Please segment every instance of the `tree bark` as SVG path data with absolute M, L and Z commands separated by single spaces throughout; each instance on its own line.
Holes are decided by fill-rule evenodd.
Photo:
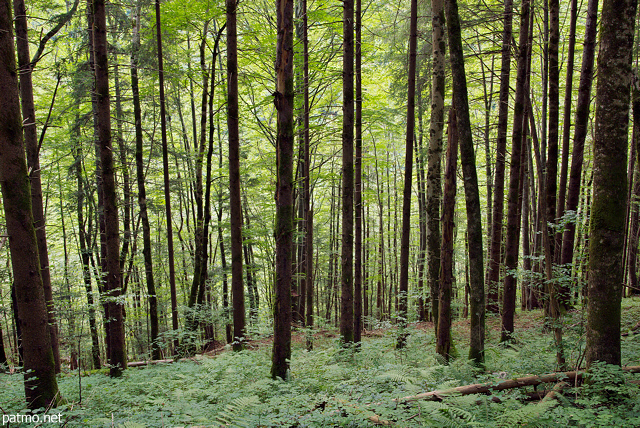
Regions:
M 580 183 L 582 176 L 582 169 L 584 154 L 584 144 L 586 139 L 589 116 L 590 103 L 597 30 L 598 0 L 589 0 L 588 5 L 585 32 L 585 39 L 582 57 L 581 73 L 575 117 L 575 126 L 571 164 L 565 212 L 575 212 L 578 207 L 580 192 Z M 563 236 L 560 265 L 566 265 L 572 263 L 573 259 L 576 226 L 575 222 L 569 222 Z
M 24 0 L 14 0 L 15 25 L 16 31 L 16 43 L 19 71 L 20 95 L 22 110 L 24 143 L 26 148 L 29 176 L 31 187 L 31 196 L 40 264 L 40 270 L 45 298 L 47 304 L 48 324 L 56 370 L 56 374 L 60 372 L 60 356 L 58 336 L 58 326 L 55 317 L 55 310 L 51 285 L 51 278 L 49 266 L 49 260 L 42 194 L 41 173 L 39 159 L 39 147 L 36 126 L 35 110 L 32 81 L 32 64 L 30 60 L 29 47 L 27 18 Z
M 589 235 L 589 270 L 587 316 L 586 357 L 588 367 L 598 360 L 620 366 L 621 360 L 620 325 L 623 272 L 622 266 L 626 194 L 626 170 L 620 166 L 627 164 L 629 97 L 632 80 L 631 65 L 637 0 L 604 0 L 602 11 L 600 45 L 598 56 L 598 81 L 596 93 L 596 105 L 594 151 L 593 201 L 591 207 L 591 221 Z
M 227 28 L 227 41 L 228 115 L 227 119 L 229 140 L 229 171 L 230 205 L 231 253 L 232 280 L 231 285 L 233 312 L 234 334 L 233 349 L 238 352 L 244 348 L 243 342 L 245 338 L 245 314 L 242 255 L 242 207 L 241 202 L 239 153 L 239 121 L 237 47 L 236 10 L 238 4 L 236 0 L 226 0 Z
M 294 117 L 293 113 L 294 93 L 293 54 L 293 0 L 276 0 L 278 34 L 276 52 L 276 90 L 274 94 L 274 101 L 277 112 L 277 141 L 276 226 L 275 234 L 276 242 L 276 275 L 274 313 L 274 335 L 271 374 L 273 378 L 288 379 L 289 361 L 291 354 L 291 292 L 294 220 L 293 181 Z
M 3 95 L 0 104 L 0 109 L 3 113 L 0 122 L 0 181 L 11 260 L 16 298 L 16 305 L 19 315 L 18 322 L 21 332 L 22 345 L 24 350 L 24 381 L 27 406 L 32 409 L 55 407 L 59 399 L 53 351 L 49 334 L 47 308 L 40 271 L 37 241 L 32 206 L 23 135 L 17 72 L 13 42 L 12 17 L 10 0 L 0 2 L 0 86 L 0 91 Z
M 398 316 L 400 330 L 396 346 L 398 348 L 404 348 L 406 341 L 406 328 L 408 321 L 408 294 L 409 256 L 412 182 L 413 176 L 413 149 L 415 137 L 415 103 L 417 40 L 417 0 L 411 0 L 410 25 L 408 79 L 407 108 L 407 119 L 406 132 L 404 180 L 402 212 L 402 227 L 400 265 Z
M 516 276 L 515 271 L 517 267 L 519 243 L 518 211 L 519 193 L 519 180 L 522 144 L 524 132 L 526 94 L 528 90 L 527 80 L 528 64 L 528 50 L 530 7 L 530 0 L 522 0 L 521 12 L 518 63 L 515 101 L 514 106 L 514 124 L 512 134 L 512 143 L 508 197 L 508 204 L 505 253 L 505 268 L 507 272 L 504 281 L 502 316 L 502 326 L 501 341 L 509 340 L 514 328 L 514 322 L 516 290 Z
M 452 288 L 454 279 L 453 275 L 454 257 L 454 232 L 455 226 L 454 219 L 455 213 L 456 179 L 458 147 L 458 132 L 455 108 L 451 108 L 449 113 L 448 143 L 447 148 L 443 202 L 443 208 L 441 256 L 439 306 L 438 314 L 439 318 L 436 342 L 436 352 L 441 355 L 446 362 L 450 360 L 451 342 L 451 325 L 452 321 L 451 312 Z
M 485 314 L 485 295 L 484 288 L 482 219 L 479 196 L 479 191 L 469 109 L 460 23 L 458 13 L 457 0 L 446 0 L 445 3 L 452 75 L 454 100 L 458 129 L 461 163 L 463 172 L 467 217 L 467 228 L 469 247 L 470 292 L 470 342 L 469 359 L 480 365 L 484 364 Z
M 433 67 L 431 101 L 430 136 L 428 152 L 426 193 L 427 226 L 427 275 L 431 301 L 431 310 L 433 318 L 435 331 L 437 334 L 439 288 L 440 252 L 441 239 L 440 218 L 440 205 L 442 197 L 441 174 L 441 162 L 443 146 L 444 111 L 445 81 L 445 54 L 446 46 L 444 0 L 432 0 L 432 49 Z
M 343 345 L 354 342 L 353 311 L 353 215 L 354 167 L 353 155 L 354 143 L 354 72 L 353 68 L 354 56 L 354 0 L 344 0 L 343 5 L 343 115 L 342 138 L 342 211 L 341 279 L 341 291 L 340 334 Z
M 363 298 L 362 287 L 362 216 L 363 210 L 362 197 L 362 81 L 361 62 L 362 64 L 361 39 L 361 21 L 362 15 L 361 4 L 361 0 L 356 0 L 355 21 L 355 137 L 355 201 L 354 205 L 355 211 L 354 276 L 354 343 L 360 343 L 363 326 L 362 315 L 362 302 Z
M 487 311 L 494 313 L 499 313 L 500 266 L 501 257 L 503 228 L 505 168 L 507 133 L 509 110 L 510 75 L 513 4 L 513 0 L 505 0 L 504 5 L 503 30 L 501 61 L 501 75 L 496 152 L 495 179 L 493 193 L 493 208 L 491 230 L 491 243 L 489 249 L 489 256 L 487 278 L 487 287 L 488 291 L 487 302 Z
M 119 261 L 119 226 L 115 177 L 111 133 L 110 103 L 107 42 L 105 0 L 93 0 L 93 10 L 94 14 L 93 33 L 95 56 L 96 90 L 97 102 L 98 138 L 102 178 L 103 208 L 104 212 L 106 253 L 105 272 L 106 280 L 105 287 L 108 310 L 110 320 L 108 324 L 110 346 L 109 351 L 110 377 L 119 377 L 126 366 L 126 353 L 123 318 L 123 305 L 118 301 L 122 293 L 122 280 Z

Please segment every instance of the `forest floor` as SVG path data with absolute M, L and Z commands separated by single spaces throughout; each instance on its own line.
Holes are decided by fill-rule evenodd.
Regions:
M 400 404 L 395 399 L 428 391 L 482 382 L 498 383 L 505 379 L 556 371 L 554 341 L 550 333 L 543 332 L 544 317 L 541 311 L 521 311 L 516 316 L 515 342 L 508 347 L 500 346 L 500 318 L 493 315 L 486 317 L 486 370 L 475 369 L 465 358 L 468 348 L 468 320 L 460 319 L 454 323 L 452 336 L 459 357 L 445 365 L 436 353 L 432 323 L 411 323 L 406 348 L 400 351 L 394 348 L 398 329 L 390 323 L 380 323 L 365 333 L 359 352 L 338 347 L 338 333 L 334 328 L 320 327 L 314 333 L 314 351 L 306 351 L 307 330 L 294 332 L 290 379 L 286 382 L 269 379 L 272 337 L 267 334 L 250 341 L 246 351 L 235 353 L 222 348 L 216 350 L 215 356 L 205 355 L 171 364 L 161 364 L 127 369 L 121 379 L 110 379 L 104 371 L 88 373 L 80 378 L 74 373 L 64 373 L 59 379 L 60 391 L 67 403 L 49 412 L 61 415 L 62 423 L 40 424 L 6 424 L 2 426 L 51 426 L 140 428 L 145 427 L 327 427 L 334 426 L 357 427 L 374 426 L 373 420 L 399 427 L 424 426 L 542 426 L 605 426 L 640 427 L 640 389 L 637 385 L 638 375 L 627 374 L 614 367 L 597 367 L 589 384 L 580 388 L 568 388 L 554 400 L 529 402 L 532 387 L 503 391 L 489 395 L 452 396 L 440 402 L 422 401 Z M 569 367 L 576 368 L 584 351 L 584 312 L 575 309 L 564 318 L 564 346 Z M 0 410 L 6 416 L 22 412 L 24 395 L 21 374 L 1 374 L 0 379 Z M 622 337 L 623 365 L 640 365 L 640 333 Z M 625 334 L 640 321 L 640 298 L 623 300 L 622 330 Z

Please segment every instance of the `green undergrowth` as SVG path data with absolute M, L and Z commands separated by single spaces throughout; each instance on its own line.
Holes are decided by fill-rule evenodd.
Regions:
M 505 379 L 555 371 L 554 344 L 550 334 L 541 332 L 543 320 L 540 312 L 519 313 L 521 326 L 511 347 L 498 346 L 499 332 L 494 329 L 495 319 L 488 319 L 488 339 L 485 370 L 479 371 L 461 357 L 445 366 L 434 353 L 434 335 L 430 329 L 411 327 L 406 349 L 399 351 L 394 349 L 396 331 L 392 327 L 373 337 L 366 337 L 359 351 L 340 349 L 335 338 L 316 344 L 316 350 L 309 352 L 294 344 L 289 381 L 270 379 L 270 345 L 237 353 L 225 352 L 215 357 L 206 357 L 169 364 L 126 370 L 121 379 L 111 379 L 100 372 L 82 376 L 82 402 L 78 403 L 80 395 L 77 375 L 67 374 L 59 378 L 59 385 L 67 404 L 56 409 L 68 427 L 332 427 L 356 427 L 375 426 L 370 420 L 373 415 L 398 427 L 429 426 L 437 427 L 598 426 L 640 427 L 640 388 L 630 380 L 639 380 L 640 375 L 623 373 L 619 368 L 601 365 L 595 367 L 589 384 L 578 389 L 566 388 L 556 399 L 527 401 L 525 395 L 533 391 L 531 387 L 503 391 L 494 395 L 500 402 L 493 402 L 491 396 L 479 395 L 447 397 L 441 402 L 419 401 L 400 405 L 394 399 L 433 390 L 481 382 L 499 382 Z M 4 414 L 14 414 L 23 408 L 22 375 L 0 375 L 0 402 Z M 579 362 L 583 348 L 582 313 L 576 312 L 565 317 L 566 350 L 570 365 Z M 640 335 L 623 337 L 623 365 L 640 365 Z M 623 330 L 631 328 L 640 317 L 640 302 L 626 299 L 623 304 Z M 463 321 L 455 326 L 454 337 L 461 356 L 467 352 L 464 336 L 468 328 Z

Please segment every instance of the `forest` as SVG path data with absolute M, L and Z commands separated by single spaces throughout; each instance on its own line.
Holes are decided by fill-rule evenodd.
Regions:
M 0 0 L 0 409 L 3 426 L 153 427 L 500 426 L 640 426 L 640 265 L 640 17 L 636 0 L 398 0 L 297 0 L 255 1 L 166 0 Z

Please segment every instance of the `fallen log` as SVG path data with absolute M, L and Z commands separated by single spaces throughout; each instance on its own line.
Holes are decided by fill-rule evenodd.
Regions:
M 582 379 L 586 370 L 579 370 L 577 371 L 561 372 L 542 375 L 535 375 L 506 380 L 502 382 L 496 383 L 491 382 L 461 386 L 449 389 L 427 392 L 412 396 L 408 396 L 393 400 L 399 402 L 406 402 L 422 400 L 441 401 L 443 396 L 455 394 L 463 395 L 476 394 L 485 394 L 494 391 L 499 391 L 528 386 L 536 386 L 544 383 L 548 383 L 564 381 L 574 384 Z M 640 373 L 640 366 L 632 366 L 628 367 L 623 367 L 622 370 L 631 373 Z
M 165 363 L 173 363 L 175 359 L 164 359 L 160 360 L 155 360 L 143 361 L 131 362 L 127 363 L 127 367 L 139 367 L 143 366 L 160 364 Z

